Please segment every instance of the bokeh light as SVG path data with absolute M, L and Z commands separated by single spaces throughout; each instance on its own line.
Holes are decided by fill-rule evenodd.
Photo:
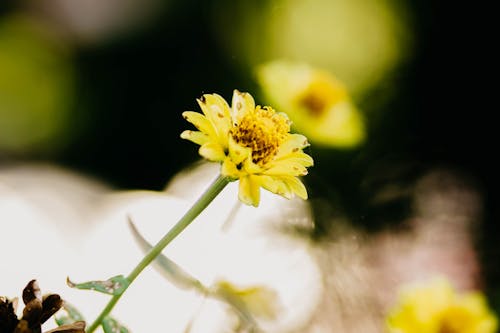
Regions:
M 228 54 L 236 58 L 242 65 L 251 67 L 270 61 L 283 58 L 301 62 L 306 62 L 330 71 L 347 85 L 350 92 L 357 97 L 365 93 L 383 80 L 409 53 L 411 46 L 411 23 L 403 3 L 389 0 L 356 0 L 352 1 L 336 0 L 309 0 L 305 1 L 282 0 L 265 2 L 228 2 L 216 11 L 214 20 Z M 227 29 L 227 24 L 231 24 L 231 29 Z
M 74 100 L 74 74 L 70 58 L 70 50 L 58 41 L 44 25 L 28 16 L 15 15 L 0 19 L 0 149 L 22 154 L 41 152 L 54 152 L 65 146 L 72 134 L 71 125 L 71 110 Z

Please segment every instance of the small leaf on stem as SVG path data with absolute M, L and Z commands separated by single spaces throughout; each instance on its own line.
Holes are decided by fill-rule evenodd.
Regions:
M 114 295 L 120 295 L 126 288 L 129 284 L 129 282 L 123 275 L 119 275 L 104 281 L 90 281 L 82 283 L 74 283 L 67 277 L 67 283 L 69 287 L 74 288 L 85 290 L 93 290 L 107 294 Z

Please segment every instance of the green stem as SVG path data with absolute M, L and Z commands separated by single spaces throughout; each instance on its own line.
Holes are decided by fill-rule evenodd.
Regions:
M 102 321 L 112 310 L 123 294 L 144 269 L 161 253 L 163 249 L 185 229 L 213 200 L 231 180 L 225 177 L 219 175 L 218 177 L 211 185 L 185 214 L 159 242 L 152 248 L 132 271 L 127 278 L 129 285 L 119 294 L 113 296 L 97 318 L 87 330 L 87 333 L 91 333 L 95 331 Z

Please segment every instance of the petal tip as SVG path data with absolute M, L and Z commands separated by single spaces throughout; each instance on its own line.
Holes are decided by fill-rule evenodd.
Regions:
M 190 133 L 193 131 L 189 130 L 184 130 L 180 135 L 181 138 L 184 139 L 188 139 L 190 135 Z

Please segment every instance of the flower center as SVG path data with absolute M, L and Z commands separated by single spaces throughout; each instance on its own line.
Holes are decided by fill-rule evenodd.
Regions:
M 346 98 L 347 94 L 345 90 L 340 83 L 327 76 L 317 74 L 317 75 L 304 92 L 298 98 L 298 104 L 306 109 L 311 116 L 320 117 L 333 105 Z
M 466 322 L 465 317 L 467 315 L 458 309 L 449 309 L 445 314 L 441 320 L 439 329 L 437 333 L 456 333 L 465 332 L 463 327 L 463 323 Z
M 230 131 L 231 137 L 240 145 L 251 149 L 252 153 L 252 161 L 256 164 L 263 166 L 273 158 L 282 142 L 285 140 L 290 128 L 290 123 L 287 117 L 274 111 L 271 107 L 263 107 L 257 106 L 254 112 L 248 112 Z
M 449 324 L 445 323 L 443 323 L 439 329 L 439 333 L 459 333 L 459 331 L 457 330 Z

